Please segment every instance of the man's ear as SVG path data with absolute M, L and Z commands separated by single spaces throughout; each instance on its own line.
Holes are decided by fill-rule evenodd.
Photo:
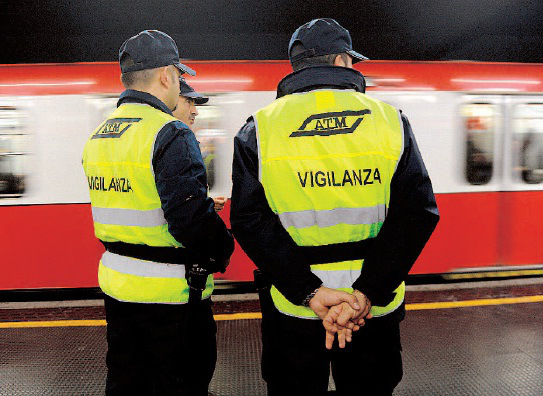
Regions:
M 171 74 L 169 70 L 169 66 L 163 66 L 165 67 L 161 67 L 159 71 L 159 75 L 160 81 L 163 86 L 168 87 L 171 83 Z
M 346 65 L 344 61 L 342 56 L 341 55 L 337 55 L 334 60 L 334 66 L 338 66 L 345 67 Z

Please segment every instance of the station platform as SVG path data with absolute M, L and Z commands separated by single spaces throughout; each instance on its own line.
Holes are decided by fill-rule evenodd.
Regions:
M 409 286 L 406 296 L 407 317 L 401 324 L 404 368 L 404 377 L 394 395 L 543 395 L 543 277 L 533 279 L 462 283 L 450 285 L 427 285 Z M 103 303 L 99 300 L 0 303 L 0 395 L 104 395 L 106 342 Z M 214 297 L 218 334 L 218 364 L 209 390 L 216 396 L 257 396 L 266 394 L 260 371 L 260 317 L 258 300 L 255 294 Z M 335 389 L 331 380 L 330 389 Z

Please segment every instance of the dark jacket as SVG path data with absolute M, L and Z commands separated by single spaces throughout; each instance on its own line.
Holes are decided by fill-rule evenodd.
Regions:
M 209 258 L 218 261 L 223 261 L 230 257 L 234 248 L 233 239 L 222 220 L 216 213 L 213 200 L 208 197 L 205 167 L 196 137 L 189 127 L 180 121 L 167 123 L 158 133 L 155 142 L 152 162 L 157 190 L 168 226 L 169 231 L 175 239 L 186 247 L 193 257 L 199 257 L 204 264 Z M 171 111 L 164 103 L 152 95 L 143 92 L 132 90 L 127 90 L 121 94 L 117 106 L 126 103 L 142 103 L 147 104 L 170 115 Z
M 391 183 L 390 203 L 386 219 L 377 237 L 365 241 L 315 247 L 298 247 L 280 223 L 279 217 L 271 210 L 266 199 L 263 187 L 258 178 L 258 155 L 254 120 L 250 117 L 234 139 L 233 182 L 231 217 L 232 230 L 238 241 L 247 254 L 285 297 L 295 304 L 301 304 L 305 297 L 322 284 L 319 278 L 310 271 L 310 264 L 365 258 L 361 275 L 352 286 L 365 294 L 374 305 L 385 306 L 394 299 L 393 292 L 406 277 L 437 224 L 439 216 L 430 180 L 407 118 L 402 114 L 405 148 Z M 278 85 L 276 97 L 323 88 L 350 89 L 365 93 L 365 80 L 357 70 L 332 66 L 319 66 L 302 69 L 287 76 Z

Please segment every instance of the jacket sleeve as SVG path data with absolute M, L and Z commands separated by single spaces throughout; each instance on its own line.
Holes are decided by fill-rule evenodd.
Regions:
M 233 238 L 220 218 L 215 211 L 213 200 L 207 195 L 207 182 L 204 164 L 198 143 L 192 131 L 181 122 L 174 122 L 167 125 L 158 133 L 154 148 L 153 163 L 156 185 L 169 231 L 175 239 L 197 256 L 205 260 L 210 258 L 219 261 L 223 261 L 230 257 L 234 248 Z
M 424 164 L 409 122 L 403 114 L 402 119 L 404 131 L 404 151 L 391 182 L 390 202 L 387 215 L 382 227 L 365 259 L 361 275 L 353 284 L 353 288 L 357 289 L 367 295 L 373 305 L 386 306 L 394 299 L 394 291 L 406 277 L 431 235 L 439 220 L 438 210 L 430 179 Z
M 264 189 L 258 178 L 258 156 L 254 121 L 250 119 L 247 123 L 238 133 L 234 140 L 234 153 L 232 175 L 233 181 L 231 214 L 230 218 L 234 235 L 243 249 L 259 269 L 270 279 L 272 284 L 290 301 L 295 304 L 300 305 L 307 296 L 322 284 L 321 280 L 311 272 L 308 265 L 304 264 L 296 245 L 290 236 L 281 224 L 278 217 L 271 209 L 266 199 Z

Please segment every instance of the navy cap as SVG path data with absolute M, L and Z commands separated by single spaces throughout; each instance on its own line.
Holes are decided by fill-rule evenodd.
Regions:
M 195 100 L 195 103 L 199 105 L 207 103 L 209 100 L 209 98 L 197 92 L 195 92 L 193 88 L 182 78 L 180 78 L 180 96 L 191 98 Z
M 353 59 L 353 63 L 360 60 L 368 60 L 368 58 L 360 54 L 352 49 L 352 41 L 348 30 L 344 28 L 336 21 L 330 18 L 322 18 L 320 19 L 315 19 L 299 27 L 292 36 L 289 45 L 289 60 L 293 63 L 302 59 L 318 56 L 333 54 L 348 53 Z M 293 47 L 296 43 L 300 43 L 304 47 L 305 51 L 293 57 L 291 53 Z
M 178 49 L 176 43 L 169 35 L 157 30 L 146 30 L 126 40 L 119 49 L 119 60 L 122 73 L 138 71 L 172 65 L 176 67 L 183 73 L 187 73 L 193 76 L 197 74 L 194 70 L 180 62 Z

